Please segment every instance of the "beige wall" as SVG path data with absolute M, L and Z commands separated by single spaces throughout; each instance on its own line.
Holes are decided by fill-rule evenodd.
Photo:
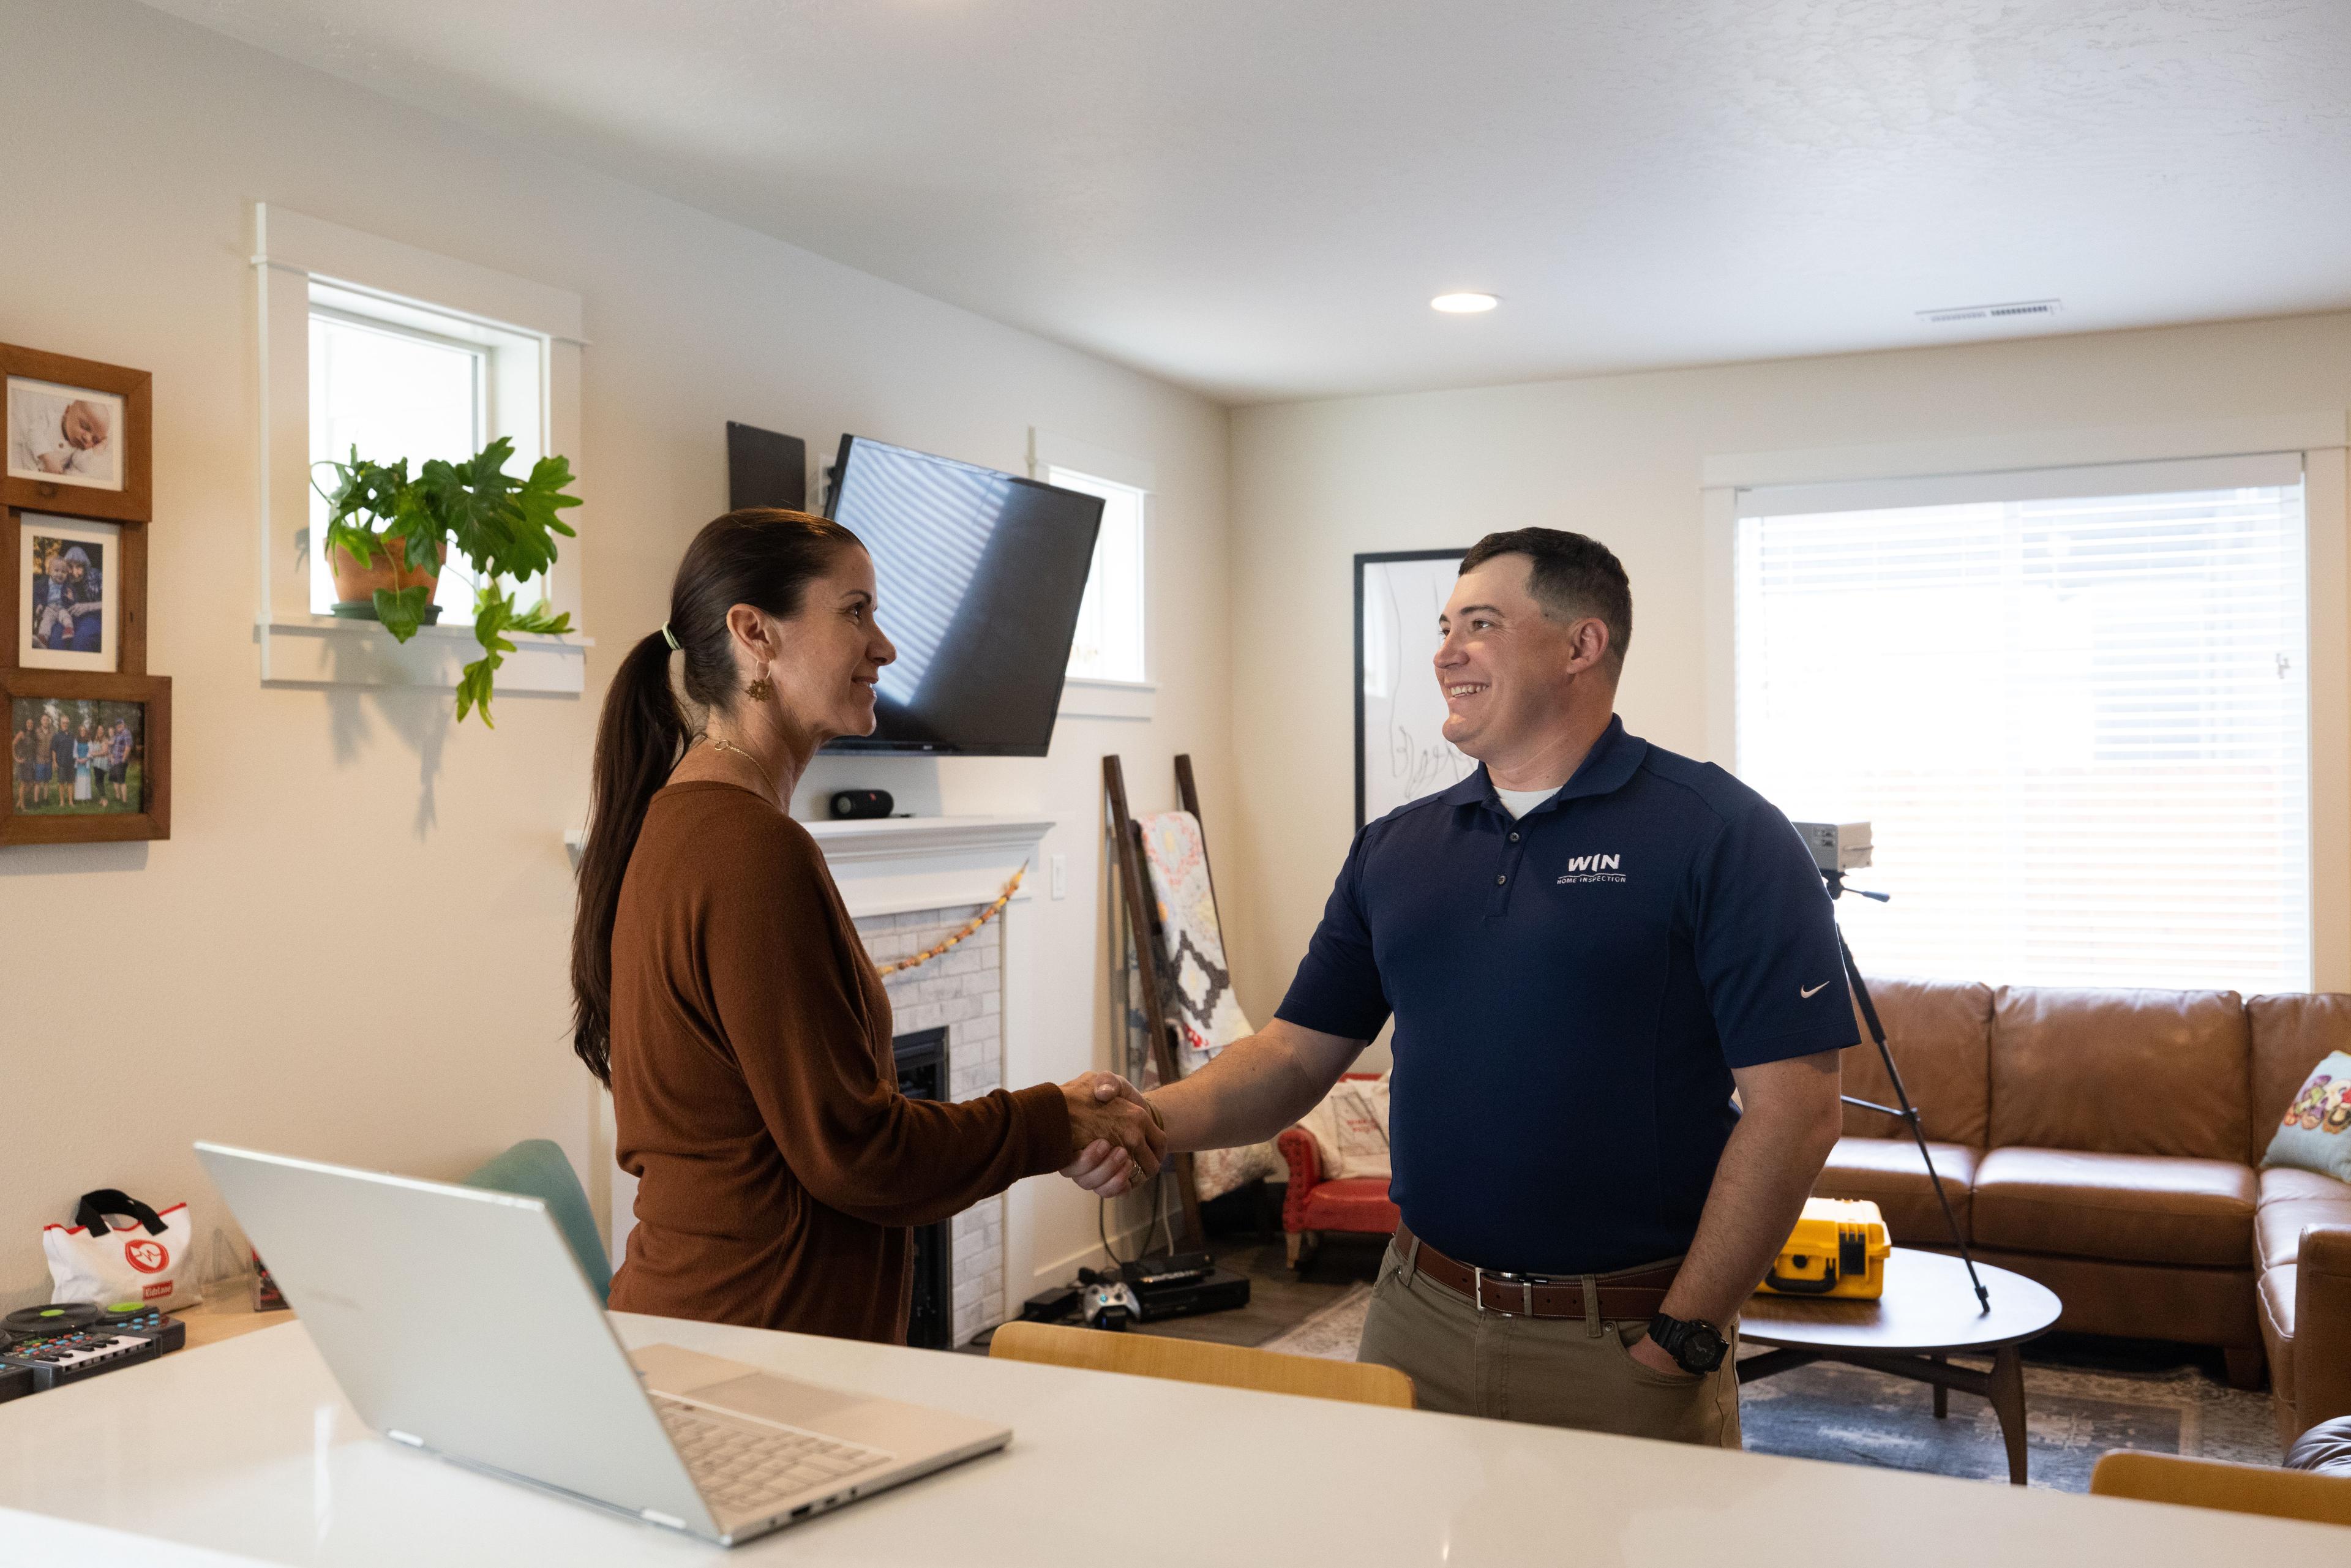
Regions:
M 1720 696 L 1729 658 L 1719 595 L 1710 600 L 1699 464 L 1708 455 L 1974 438 L 2332 412 L 2351 408 L 2351 316 L 2332 315 L 1246 409 L 1233 418 L 1235 744 L 1242 813 L 1224 856 L 1238 868 L 1226 903 L 1241 998 L 1255 1018 L 1277 1006 L 1347 849 L 1353 825 L 1352 556 L 1358 552 L 1466 545 L 1490 529 L 1536 523 L 1599 536 L 1625 559 L 1636 600 L 1635 637 L 1619 701 L 1629 727 L 1677 751 L 1709 756 L 1709 684 Z M 2314 745 L 2326 759 L 2314 782 L 2338 778 L 2345 729 L 2341 658 L 2343 529 L 2338 483 L 2331 517 L 2313 487 L 2313 655 L 2339 657 L 2314 673 Z M 2347 881 L 2346 800 L 2322 790 L 2314 821 L 2321 987 L 2351 987 L 2351 958 L 2341 949 Z
M 1098 754 L 1123 749 L 1144 808 L 1167 803 L 1174 751 L 1198 756 L 1211 814 L 1230 816 L 1225 413 L 1201 399 L 907 292 L 632 187 L 379 99 L 120 0 L 0 0 L 0 89 L 21 196 L 0 249 L 0 340 L 152 370 L 155 401 L 151 667 L 175 679 L 174 838 L 164 844 L 0 850 L 0 1060 L 55 1088 L 0 1098 L 0 1303 L 46 1296 L 36 1232 L 96 1186 L 199 1204 L 205 1229 L 221 1218 L 187 1146 L 198 1135 L 432 1176 L 454 1175 L 520 1136 L 549 1135 L 585 1157 L 590 1091 L 565 1042 L 570 883 L 560 833 L 581 817 L 596 700 L 504 696 L 496 732 L 452 725 L 448 693 L 263 688 L 257 680 L 255 291 L 248 267 L 251 203 L 264 201 L 580 293 L 587 315 L 580 512 L 590 694 L 601 692 L 620 653 L 662 621 L 671 571 L 691 529 L 724 507 L 723 421 L 740 418 L 831 445 L 844 428 L 1019 471 L 1032 425 L 1154 464 L 1152 663 L 1162 687 L 1155 722 L 1063 721 L 1050 759 L 820 766 L 957 811 L 1040 810 L 1060 821 L 1045 849 L 1070 856 L 1070 897 L 1036 905 L 1042 951 L 1031 1077 L 1063 1078 L 1107 1058 L 1094 877 Z M 1095 1206 L 1061 1183 L 1025 1186 L 1040 1264 L 1093 1246 Z

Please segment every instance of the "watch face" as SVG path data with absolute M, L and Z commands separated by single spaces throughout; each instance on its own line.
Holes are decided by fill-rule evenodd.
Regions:
M 1708 1324 L 1691 1323 L 1678 1360 L 1688 1370 L 1700 1373 L 1710 1372 L 1719 1365 L 1727 1351 L 1727 1343 L 1719 1333 Z

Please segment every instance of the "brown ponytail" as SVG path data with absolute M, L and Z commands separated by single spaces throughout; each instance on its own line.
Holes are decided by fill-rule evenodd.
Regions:
M 589 824 L 578 870 L 578 896 L 572 947 L 575 1051 L 600 1081 L 610 1084 L 611 939 L 624 876 L 650 803 L 694 737 L 670 682 L 671 636 L 683 654 L 685 694 L 706 711 L 732 708 L 739 685 L 726 616 L 734 604 L 749 604 L 787 622 L 798 614 L 808 581 L 824 572 L 840 549 L 862 543 L 842 525 L 812 515 L 780 509 L 753 508 L 729 512 L 705 526 L 688 548 L 674 583 L 668 624 L 631 648 L 607 693 L 595 745 Z

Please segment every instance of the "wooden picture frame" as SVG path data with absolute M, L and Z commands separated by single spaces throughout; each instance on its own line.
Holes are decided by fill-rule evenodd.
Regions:
M 0 846 L 164 840 L 170 837 L 171 716 L 172 683 L 168 677 L 57 671 L 0 669 L 0 711 L 10 742 L 5 789 L 0 792 Z M 131 715 L 107 710 L 136 706 L 140 710 L 127 755 L 132 778 L 124 779 L 125 810 L 110 810 L 101 791 L 113 786 L 91 780 L 89 803 L 70 803 L 78 783 L 58 777 L 59 762 L 49 763 L 47 779 L 25 779 L 19 770 L 38 773 L 38 764 L 16 755 L 16 739 L 27 716 L 37 722 L 44 709 L 56 717 L 80 712 L 89 722 L 130 721 Z M 43 738 L 37 730 L 27 747 L 28 755 Z
M 108 524 L 103 520 L 0 507 L 0 670 L 29 667 L 20 652 L 27 637 L 24 619 L 31 608 L 28 586 L 23 578 L 24 539 L 27 528 L 37 533 L 43 517 L 53 516 L 71 527 L 112 527 L 117 528 L 118 559 L 109 564 L 115 603 L 115 666 L 110 674 L 143 676 L 147 672 L 148 525 L 140 523 Z
M 152 521 L 152 376 L 149 372 L 0 342 L 0 506 L 69 517 L 141 524 Z M 53 403 L 79 391 L 107 415 L 110 436 L 91 452 L 114 444 L 113 463 L 96 475 L 77 475 L 69 471 L 46 477 L 39 470 L 39 455 L 19 452 L 19 413 L 38 399 Z

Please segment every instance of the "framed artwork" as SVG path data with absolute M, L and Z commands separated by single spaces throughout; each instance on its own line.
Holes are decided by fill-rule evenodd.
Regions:
M 1433 660 L 1442 640 L 1437 626 L 1468 549 L 1460 549 L 1364 554 L 1354 556 L 1354 627 L 1355 811 L 1357 829 L 1408 802 L 1448 787 L 1475 770 L 1476 765 L 1441 735 L 1447 711 L 1434 674 Z
M 5 415 L 0 425 L 0 506 L 123 522 L 146 522 L 152 515 L 152 381 L 148 372 L 0 343 L 0 382 L 5 382 Z
M 0 711 L 7 728 L 9 772 L 5 795 L 0 798 L 0 845 L 169 839 L 172 683 L 165 677 L 39 670 L 0 670 Z

